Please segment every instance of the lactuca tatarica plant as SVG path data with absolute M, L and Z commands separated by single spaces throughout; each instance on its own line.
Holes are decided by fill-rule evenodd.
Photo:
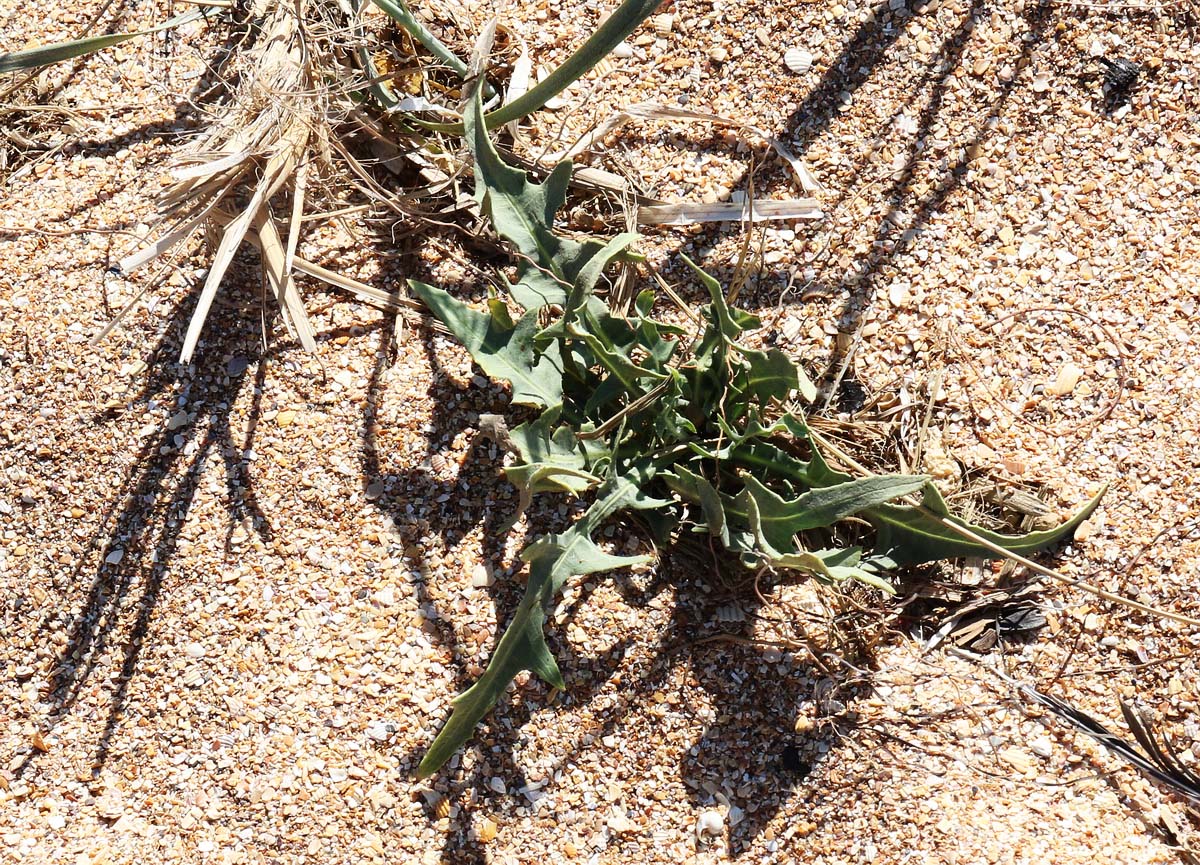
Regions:
M 632 256 L 633 233 L 583 243 L 554 232 L 554 214 L 564 205 L 572 166 L 564 161 L 540 184 L 502 160 L 489 138 L 478 88 L 465 113 L 465 135 L 474 160 L 475 192 L 484 213 L 517 254 L 517 277 L 506 298 L 490 297 L 485 309 L 475 309 L 440 289 L 414 280 L 410 286 L 490 377 L 511 384 L 513 403 L 536 410 L 537 416 L 511 430 L 508 443 L 517 456 L 505 473 L 526 502 L 537 492 L 590 497 L 591 505 L 567 531 L 538 538 L 521 555 L 529 569 L 526 590 L 480 678 L 455 700 L 452 713 L 419 766 L 419 775 L 430 776 L 461 747 L 517 674 L 529 670 L 559 689 L 566 685 L 542 631 L 567 579 L 644 563 L 647 557 L 612 556 L 592 539 L 606 521 L 623 512 L 640 511 L 664 536 L 679 531 L 708 532 L 748 566 L 798 570 L 834 587 L 852 579 L 890 593 L 886 572 L 898 567 L 964 555 L 996 556 L 995 547 L 1024 554 L 1061 540 L 1092 513 L 1099 496 L 1058 528 L 1012 537 L 955 519 L 926 476 L 887 475 L 856 478 L 830 467 L 822 457 L 793 398 L 814 396 L 814 387 L 797 364 L 780 350 L 754 348 L 746 337 L 762 325 L 758 317 L 730 306 L 717 282 L 689 261 L 710 300 L 693 313 L 700 324 L 695 333 L 654 317 L 655 294 L 642 291 L 628 315 L 616 315 L 595 291 L 607 265 Z M 804 538 L 853 515 L 874 527 L 872 546 L 811 548 Z

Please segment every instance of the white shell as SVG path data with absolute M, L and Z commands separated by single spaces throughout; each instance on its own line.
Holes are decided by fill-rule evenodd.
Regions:
M 666 38 L 672 31 L 673 27 L 674 15 L 665 13 L 656 16 L 653 20 L 653 25 L 657 35 L 661 38 Z
M 701 839 L 707 836 L 720 834 L 724 826 L 724 818 L 720 811 L 710 810 L 701 814 L 696 823 L 696 830 L 697 838 Z
M 802 74 L 810 70 L 813 64 L 814 58 L 812 53 L 805 49 L 793 48 L 787 51 L 784 57 L 785 65 L 792 71 L 798 74 Z

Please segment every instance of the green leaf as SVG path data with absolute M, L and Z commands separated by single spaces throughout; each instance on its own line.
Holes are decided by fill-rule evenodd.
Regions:
M 656 382 L 668 378 L 666 374 L 642 367 L 630 359 L 627 353 L 607 340 L 583 328 L 577 323 L 568 324 L 568 335 L 582 340 L 592 352 L 598 362 L 602 365 L 620 382 L 624 389 L 636 397 L 643 392 L 638 380 L 646 378 Z
M 748 361 L 748 369 L 745 381 L 745 392 L 762 406 L 774 400 L 783 401 L 801 386 L 801 374 L 798 366 L 779 349 L 771 349 L 765 352 L 735 345 L 736 350 Z
M 136 38 L 180 26 L 214 13 L 210 7 L 205 9 L 191 11 L 172 18 L 161 24 L 144 30 L 97 36 L 31 48 L 20 51 L 0 54 L 0 74 L 6 74 L 40 67 L 91 54 Z
M 572 55 L 528 92 L 484 117 L 487 129 L 494 129 L 540 109 L 550 100 L 583 76 L 610 53 L 635 30 L 642 21 L 659 7 L 661 0 L 624 0 L 617 8 Z M 430 130 L 453 135 L 463 134 L 462 124 L 422 123 Z
M 546 536 L 525 550 L 521 557 L 529 564 L 530 572 L 524 596 L 499 642 L 484 673 L 470 688 L 455 699 L 451 716 L 420 763 L 417 774 L 423 779 L 434 773 L 470 738 L 478 722 L 490 711 L 509 683 L 521 671 L 530 670 L 555 687 L 564 687 L 560 671 L 545 641 L 543 630 L 546 610 L 550 608 L 566 580 L 572 577 L 634 565 L 649 560 L 646 556 L 623 557 L 606 554 L 595 545 L 590 537 L 610 516 L 620 510 L 658 507 L 667 503 L 647 496 L 642 490 L 653 477 L 653 469 L 646 467 L 636 467 L 607 484 L 596 501 L 576 524 L 562 534 Z
M 964 556 L 998 558 L 997 554 L 986 547 L 962 537 L 942 524 L 936 517 L 941 517 L 966 528 L 990 542 L 1011 552 L 1026 555 L 1056 543 L 1067 537 L 1094 512 L 1107 488 L 1102 490 L 1070 519 L 1053 529 L 1017 535 L 1005 535 L 972 524 L 951 515 L 940 494 L 931 483 L 923 488 L 923 505 L 926 510 L 904 505 L 883 505 L 863 512 L 863 516 L 876 527 L 876 552 L 899 565 L 912 565 L 947 558 Z
M 678 464 L 669 472 L 664 472 L 660 475 L 670 488 L 687 501 L 700 504 L 709 532 L 729 547 L 729 537 L 724 508 L 720 495 L 712 484 L 705 478 Z
M 464 115 L 467 143 L 475 162 L 476 196 L 484 213 L 492 222 L 498 233 L 515 246 L 519 253 L 518 282 L 510 287 L 514 299 L 528 311 L 550 304 L 565 305 L 572 289 L 581 294 L 590 292 L 605 266 L 638 237 L 632 233 L 620 234 L 606 243 L 593 240 L 581 243 L 556 235 L 552 229 L 555 214 L 565 203 L 572 167 L 569 161 L 560 162 L 541 185 L 530 182 L 525 172 L 505 163 L 493 145 L 483 122 L 480 89 L 476 87 Z
M 878 589 L 888 594 L 895 595 L 895 589 L 890 583 L 874 573 L 858 566 L 861 556 L 861 549 L 856 547 L 845 549 L 836 549 L 816 551 L 804 551 L 786 554 L 767 560 L 774 567 L 801 570 L 812 574 L 819 580 L 828 584 L 837 584 L 853 579 Z
M 514 525 L 530 504 L 534 494 L 541 492 L 567 492 L 577 495 L 601 483 L 601 479 L 588 471 L 591 462 L 603 454 L 587 452 L 581 445 L 572 428 L 566 425 L 557 425 L 561 407 L 555 406 L 545 411 L 535 421 L 518 426 L 510 432 L 510 438 L 525 462 L 505 468 L 505 477 L 519 490 L 520 500 L 516 511 L 507 523 L 507 527 Z
M 681 254 L 682 258 L 697 276 L 708 291 L 711 299 L 711 306 L 714 316 L 714 322 L 720 334 L 728 344 L 732 344 L 744 331 L 758 328 L 762 322 L 758 317 L 740 310 L 729 308 L 720 285 L 715 279 L 687 256 Z
M 828 526 L 839 520 L 885 502 L 920 490 L 927 481 L 926 477 L 897 475 L 879 476 L 856 480 L 830 487 L 812 490 L 791 501 L 786 500 L 762 484 L 753 475 L 744 475 L 744 489 L 726 507 L 727 516 L 737 515 L 745 518 L 756 535 L 764 544 L 762 552 L 773 557 L 793 549 L 795 535 L 801 531 Z
M 490 302 L 490 315 L 477 311 L 440 289 L 415 280 L 409 280 L 410 287 L 466 348 L 474 360 L 490 377 L 510 382 L 513 389 L 512 401 L 516 404 L 546 407 L 562 403 L 562 367 L 558 344 L 551 344 L 540 354 L 536 351 L 534 338 L 538 330 L 537 311 L 528 312 L 514 325 L 502 303 L 495 301 Z
M 430 31 L 414 16 L 404 0 L 370 0 L 411 36 L 415 39 L 461 78 L 466 79 L 468 72 L 467 64 L 455 55 Z

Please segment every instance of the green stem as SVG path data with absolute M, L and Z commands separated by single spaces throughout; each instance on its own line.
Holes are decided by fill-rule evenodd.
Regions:
M 582 46 L 540 83 L 515 100 L 484 116 L 486 129 L 493 129 L 541 109 L 546 103 L 584 75 L 616 48 L 625 39 L 659 6 L 662 0 L 625 0 Z M 431 131 L 460 136 L 465 131 L 462 123 L 435 123 L 417 120 L 420 124 Z
M 416 18 L 403 0 L 370 0 L 397 23 L 404 30 L 460 77 L 465 80 L 468 74 L 467 64 L 459 58 Z

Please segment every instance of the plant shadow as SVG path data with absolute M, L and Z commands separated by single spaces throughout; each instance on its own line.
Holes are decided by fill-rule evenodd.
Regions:
M 165 333 L 144 357 L 148 372 L 138 391 L 126 395 L 126 406 L 146 408 L 169 406 L 170 418 L 145 439 L 132 461 L 133 469 L 109 500 L 99 522 L 68 578 L 70 583 L 88 583 L 81 605 L 69 619 L 65 637 L 42 693 L 43 727 L 49 733 L 74 706 L 111 649 L 117 652 L 117 670 L 108 676 L 112 688 L 105 696 L 106 710 L 90 763 L 93 778 L 103 770 L 124 715 L 129 692 L 161 597 L 170 590 L 170 574 L 198 491 L 215 457 L 223 470 L 228 527 L 225 542 L 230 551 L 233 530 L 242 526 L 268 544 L 273 540 L 273 527 L 257 496 L 248 466 L 261 406 L 262 385 L 269 365 L 265 355 L 250 373 L 258 333 L 248 316 L 236 315 L 210 331 L 200 361 L 221 357 L 222 374 L 204 377 L 177 362 L 182 326 L 194 298 L 180 302 Z M 230 424 L 230 408 L 245 389 L 251 388 L 248 428 L 239 440 Z M 42 640 L 50 644 L 63 627 L 63 614 L 52 604 L 33 631 Z M 117 421 L 124 410 L 103 410 L 92 421 L 100 428 Z M 14 777 L 22 777 L 39 753 L 31 749 L 13 768 Z M 239 266 L 228 282 L 234 286 L 245 273 Z
M 686 656 L 694 685 L 708 703 L 721 707 L 680 757 L 678 769 L 698 811 L 722 802 L 737 805 L 741 819 L 726 828 L 728 853 L 738 857 L 757 844 L 788 792 L 801 786 L 836 750 L 839 738 L 853 729 L 853 717 L 821 710 L 823 704 L 842 702 L 869 684 L 869 674 L 858 668 L 819 669 L 800 654 L 781 665 L 751 643 L 748 623 L 724 635 L 735 640 L 712 644 L 716 608 L 693 568 L 674 569 L 661 563 L 656 592 L 667 582 L 677 590 L 675 610 L 638 677 L 621 679 L 622 698 L 606 708 L 594 739 L 613 733 L 647 696 L 662 687 L 681 658 Z M 824 205 L 830 216 L 817 227 L 840 237 L 824 238 L 826 245 L 852 242 L 871 251 L 847 268 L 832 260 L 819 267 L 805 288 L 843 301 L 832 315 L 841 333 L 854 335 L 892 273 L 905 264 L 924 233 L 956 192 L 973 182 L 971 162 L 996 134 L 997 120 L 1018 94 L 1035 49 L 1047 39 L 1052 18 L 1049 4 L 1031 4 L 1023 10 L 1025 36 L 1005 52 L 1013 74 L 989 88 L 977 89 L 977 119 L 957 150 L 931 170 L 924 143 L 946 112 L 957 110 L 949 94 L 950 78 L 963 72 L 965 52 L 977 24 L 995 4 L 973 0 L 963 10 L 943 14 L 933 54 L 901 86 L 906 94 L 902 105 L 913 106 L 915 127 L 892 162 L 896 167 L 871 195 L 885 206 L 868 220 L 833 218 L 856 203 L 854 191 L 872 167 L 870 150 L 850 173 L 841 194 Z M 837 58 L 788 119 L 785 130 L 803 151 L 829 130 L 847 93 L 852 97 L 884 66 L 911 16 L 896 16 L 884 5 L 853 33 Z M 486 797 L 489 775 L 503 769 L 522 787 L 525 779 L 502 750 L 531 715 L 527 703 L 545 690 L 530 684 L 515 704 L 498 706 L 481 729 L 488 757 L 463 778 L 452 763 L 447 772 L 454 790 L 469 788 Z M 784 301 L 790 281 L 779 271 L 763 267 L 744 293 L 747 304 L 766 308 Z M 484 861 L 484 849 L 471 835 L 468 816 L 460 818 L 447 834 L 444 861 Z M 852 345 L 848 351 L 840 346 L 819 362 L 822 383 L 852 384 Z M 604 668 L 611 677 L 615 660 L 581 657 L 549 628 L 563 670 Z M 760 601 L 743 588 L 734 598 L 750 622 L 763 613 Z M 808 703 L 821 723 L 804 733 L 795 732 L 796 707 Z M 503 625 L 516 601 L 515 593 L 494 595 L 497 619 Z M 598 690 L 588 682 L 570 694 L 574 705 L 586 704 Z M 626 575 L 613 575 L 636 607 L 653 595 L 628 591 Z M 817 258 L 820 231 L 813 231 L 799 257 Z M 735 275 L 732 266 L 701 262 L 720 281 Z M 742 676 L 739 671 L 773 666 L 776 676 Z M 494 560 L 499 549 L 489 541 L 485 555 Z M 459 688 L 471 683 L 460 664 Z M 680 289 L 687 296 L 701 296 L 694 285 Z

